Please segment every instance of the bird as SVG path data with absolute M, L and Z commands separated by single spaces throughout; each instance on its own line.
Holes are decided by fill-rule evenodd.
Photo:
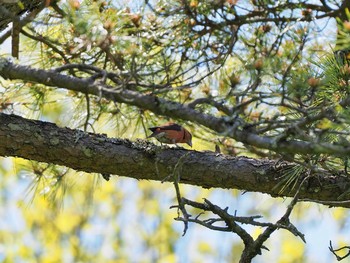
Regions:
M 159 142 L 169 144 L 175 144 L 177 147 L 177 143 L 186 143 L 190 146 L 192 147 L 192 137 L 191 133 L 180 125 L 175 123 L 170 122 L 162 126 L 158 126 L 149 128 L 153 133 L 149 136 L 146 138 L 155 137 Z

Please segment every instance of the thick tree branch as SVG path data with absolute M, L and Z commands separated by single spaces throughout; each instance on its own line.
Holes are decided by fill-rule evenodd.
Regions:
M 20 157 L 37 161 L 63 165 L 80 171 L 119 175 L 137 179 L 143 179 L 161 181 L 173 181 L 172 175 L 181 157 L 181 167 L 176 168 L 181 175 L 181 183 L 201 186 L 207 188 L 231 188 L 268 193 L 275 197 L 295 195 L 295 189 L 286 189 L 282 194 L 280 188 L 276 187 L 285 168 L 291 165 L 286 163 L 281 166 L 277 161 L 269 160 L 260 160 L 243 157 L 227 156 L 210 152 L 200 152 L 181 149 L 161 148 L 142 140 L 131 142 L 127 140 L 108 138 L 104 135 L 85 133 L 79 130 L 58 127 L 54 124 L 40 121 L 30 120 L 17 116 L 0 113 L 0 155 Z M 300 191 L 299 198 L 322 202 L 347 200 L 347 195 L 343 195 L 350 187 L 350 180 L 344 176 L 334 176 L 325 172 L 310 178 Z M 350 207 L 350 202 L 340 202 L 334 206 Z M 298 177 L 300 181 L 307 176 L 302 174 Z

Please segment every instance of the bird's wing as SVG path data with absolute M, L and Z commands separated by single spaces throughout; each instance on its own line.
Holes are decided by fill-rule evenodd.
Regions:
M 161 126 L 157 128 L 160 128 L 160 130 L 168 130 L 181 131 L 183 129 L 182 126 L 181 126 L 177 124 L 173 123 L 172 124 Z

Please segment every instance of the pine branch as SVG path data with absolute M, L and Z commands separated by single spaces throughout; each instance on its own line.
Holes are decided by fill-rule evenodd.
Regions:
M 181 119 L 198 123 L 211 129 L 219 134 L 227 136 L 241 142 L 258 148 L 267 149 L 280 153 L 317 154 L 346 155 L 350 153 L 350 147 L 329 143 L 301 141 L 302 140 L 285 140 L 278 137 L 271 137 L 260 135 L 248 130 L 242 128 L 243 121 L 238 118 L 232 119 L 216 117 L 191 108 L 183 104 L 171 101 L 152 95 L 141 93 L 121 87 L 113 87 L 97 81 L 93 78 L 79 78 L 61 74 L 51 70 L 35 69 L 30 67 L 12 64 L 2 58 L 0 70 L 0 76 L 6 79 L 15 79 L 43 84 L 43 85 L 57 87 L 102 97 L 115 102 L 124 103 L 135 106 L 141 109 L 151 111 L 156 114 L 170 117 L 174 119 Z

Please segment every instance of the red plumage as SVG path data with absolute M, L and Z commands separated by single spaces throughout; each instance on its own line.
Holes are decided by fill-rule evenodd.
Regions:
M 173 123 L 168 123 L 162 126 L 153 127 L 149 128 L 153 133 L 147 138 L 154 137 L 159 141 L 162 143 L 173 144 L 182 143 L 186 143 L 190 146 L 192 147 L 192 137 L 191 133 L 180 125 Z

